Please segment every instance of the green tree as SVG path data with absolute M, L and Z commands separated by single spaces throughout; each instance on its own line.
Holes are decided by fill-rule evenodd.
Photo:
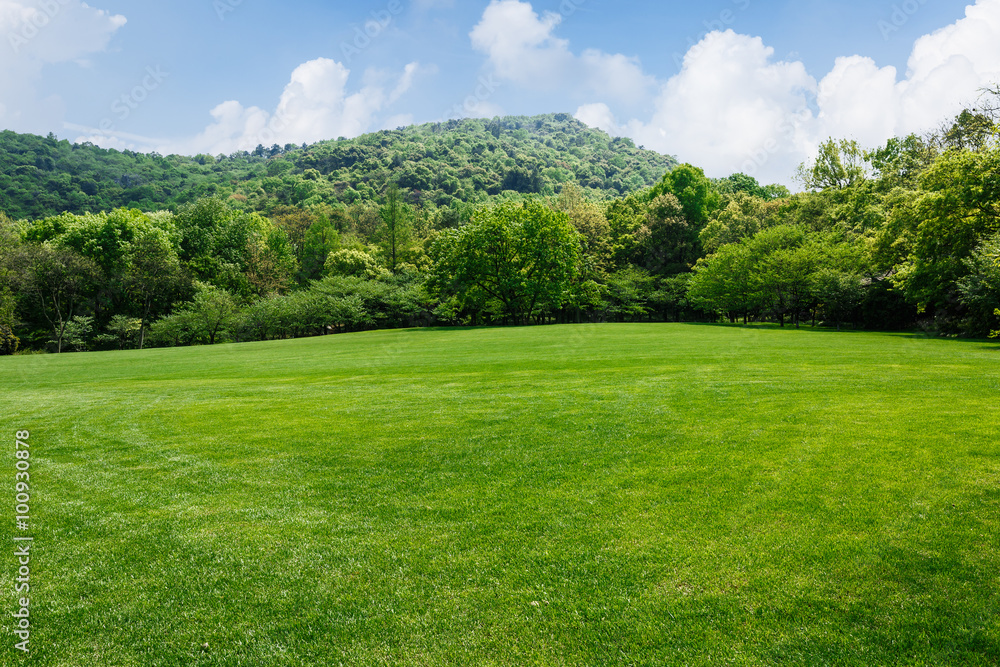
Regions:
M 934 144 L 913 134 L 903 137 L 891 137 L 884 146 L 865 154 L 865 158 L 870 162 L 880 183 L 887 188 L 898 187 L 915 188 L 919 175 L 931 165 L 939 153 Z
M 650 192 L 650 200 L 665 194 L 673 194 L 680 204 L 684 215 L 690 225 L 698 232 L 708 223 L 710 216 L 721 204 L 721 197 L 702 170 L 689 164 L 683 164 L 668 172 L 663 178 Z
M 284 230 L 270 226 L 266 226 L 254 232 L 248 239 L 244 262 L 244 272 L 252 294 L 257 295 L 277 294 L 283 292 L 289 287 L 298 268 L 293 249 Z
M 805 187 L 812 190 L 843 189 L 856 185 L 866 177 L 865 158 L 864 153 L 856 141 L 850 140 L 837 141 L 831 138 L 820 145 L 817 157 L 810 163 L 800 166 L 798 177 Z
M 237 321 L 239 309 L 233 296 L 227 291 L 209 284 L 200 284 L 193 300 L 185 309 L 189 315 L 190 321 L 197 332 L 207 338 L 210 345 L 214 345 L 219 338 L 227 334 Z
M 87 351 L 94 327 L 94 318 L 91 316 L 81 316 L 77 315 L 65 324 L 60 339 L 53 338 L 49 342 L 58 346 L 61 353 L 64 347 L 77 352 L 82 352 Z
M 566 214 L 574 228 L 580 233 L 583 241 L 583 252 L 592 259 L 592 264 L 598 273 L 603 272 L 610 262 L 612 253 L 611 242 L 611 229 L 604 212 L 600 206 L 587 202 L 583 197 L 582 191 L 575 183 L 568 183 L 564 187 L 559 197 L 556 208 Z
M 797 328 L 800 323 L 800 315 L 812 299 L 811 285 L 813 275 L 820 263 L 820 256 L 815 245 L 810 243 L 804 230 L 795 226 L 782 225 L 763 231 L 748 241 L 748 247 L 755 260 L 754 270 L 757 274 L 765 306 L 776 315 L 781 326 L 785 326 L 786 317 L 790 316 Z
M 305 232 L 300 260 L 300 282 L 304 284 L 310 281 L 322 278 L 325 263 L 330 254 L 337 251 L 340 246 L 340 236 L 335 222 L 329 215 L 323 215 L 311 225 Z M 338 217 L 341 212 L 335 212 Z
M 217 198 L 206 198 L 180 208 L 174 218 L 181 237 L 179 256 L 196 278 L 245 298 L 262 294 L 286 283 L 295 270 L 294 255 L 285 235 L 278 232 L 272 223 L 258 214 L 242 210 Z
M 620 322 L 642 321 L 649 313 L 649 297 L 653 290 L 655 279 L 646 270 L 631 266 L 607 277 L 604 299 L 604 307 L 605 317 Z
M 901 225 L 897 236 L 909 238 L 910 256 L 896 271 L 896 279 L 911 300 L 922 308 L 951 312 L 956 301 L 958 281 L 968 275 L 969 267 L 967 261 L 979 245 L 1000 230 L 1000 148 L 976 152 L 964 151 L 947 151 L 920 178 L 920 194 L 912 204 L 912 210 Z
M 325 264 L 325 274 L 332 276 L 347 276 L 360 277 L 368 279 L 375 279 L 386 274 L 385 270 L 372 255 L 361 250 L 349 248 L 330 253 Z
M 697 307 L 710 312 L 715 312 L 726 316 L 732 321 L 741 315 L 744 325 L 748 323 L 751 316 L 757 313 L 763 300 L 762 287 L 756 268 L 756 259 L 746 240 L 744 242 L 722 246 L 717 252 L 699 261 L 694 268 L 694 275 L 688 287 L 688 299 Z
M 143 321 L 138 318 L 131 318 L 124 315 L 115 315 L 111 319 L 105 329 L 107 333 L 97 336 L 93 341 L 102 344 L 107 343 L 115 345 L 120 350 L 130 349 L 139 343 L 143 328 Z
M 11 354 L 16 350 L 18 339 L 12 334 L 17 322 L 17 299 L 13 289 L 13 279 L 11 263 L 15 250 L 21 245 L 21 227 L 0 211 L 0 328 L 0 335 L 7 336 L 4 340 L 8 341 L 7 345 L 15 345 L 7 354 Z M 9 347 L 0 347 L 0 349 L 9 349 Z
M 70 249 L 48 245 L 24 244 L 16 250 L 11 258 L 12 271 L 15 290 L 27 300 L 48 325 L 57 353 L 62 352 L 67 325 L 72 321 L 78 310 L 95 291 L 100 272 L 95 263 Z
M 944 130 L 942 134 L 943 143 L 946 147 L 963 151 L 971 151 L 975 152 L 983 150 L 995 143 L 998 133 L 997 125 L 994 120 L 987 115 L 966 109 L 961 112 L 954 120 L 951 126 Z
M 165 310 L 190 281 L 182 267 L 175 248 L 166 235 L 158 230 L 148 230 L 135 239 L 131 246 L 124 281 L 125 290 L 134 304 L 134 312 L 138 317 L 140 325 L 138 336 L 140 349 L 144 349 L 146 332 L 156 314 Z
M 12 355 L 17 352 L 20 342 L 19 338 L 15 336 L 12 328 L 5 324 L 0 324 L 0 356 L 7 356 Z
M 662 275 L 672 275 L 690 270 L 701 255 L 701 245 L 698 237 L 699 229 L 687 218 L 680 202 L 673 194 L 668 193 L 656 196 L 648 203 L 646 222 L 635 234 L 638 252 L 634 258 L 636 264 L 655 274 Z
M 402 257 L 409 248 L 412 234 L 412 210 L 403 202 L 400 190 L 397 184 L 391 181 L 386 191 L 386 201 L 380 210 L 382 225 L 379 235 L 382 248 L 390 271 L 396 273 L 402 261 Z
M 1000 233 L 981 243 L 966 261 L 967 275 L 958 280 L 959 300 L 966 309 L 964 330 L 977 336 L 987 336 L 996 324 L 995 314 L 1000 305 Z
M 567 301 L 571 286 L 580 269 L 580 238 L 564 213 L 554 211 L 536 202 L 529 201 L 521 204 L 507 204 L 479 210 L 471 223 L 459 229 L 444 231 L 433 246 L 432 253 L 435 260 L 433 279 L 438 288 L 455 293 L 465 302 L 487 309 L 492 300 L 502 318 L 517 323 L 527 323 L 541 306 L 558 308 Z
M 728 197 L 725 206 L 712 213 L 709 223 L 701 230 L 699 237 L 703 248 L 708 253 L 715 252 L 724 245 L 734 243 L 753 236 L 760 231 L 774 224 L 778 212 L 782 205 L 780 201 L 770 200 L 742 191 L 738 191 L 733 195 Z
M 855 318 L 857 310 L 863 302 L 865 297 L 864 276 L 859 273 L 827 266 L 819 268 L 813 276 L 812 281 L 812 293 L 821 306 L 828 320 L 832 320 L 840 332 L 843 321 Z

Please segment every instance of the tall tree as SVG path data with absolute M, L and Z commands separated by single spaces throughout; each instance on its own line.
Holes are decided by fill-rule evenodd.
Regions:
M 737 242 L 753 236 L 760 231 L 773 225 L 782 203 L 776 200 L 769 200 L 741 190 L 727 198 L 725 206 L 712 213 L 710 221 L 701 231 L 699 237 L 704 250 L 710 253 L 715 252 L 724 245 Z
M 604 212 L 598 205 L 585 201 L 580 188 L 575 183 L 569 183 L 563 188 L 555 208 L 567 214 L 572 225 L 581 234 L 584 254 L 591 258 L 591 264 L 598 273 L 603 272 L 611 261 L 611 230 Z
M 1000 149 L 977 151 L 947 151 L 921 176 L 921 193 L 913 204 L 913 215 L 908 219 L 913 226 L 905 231 L 912 236 L 911 256 L 898 271 L 898 281 L 912 300 L 924 308 L 949 310 L 954 308 L 957 294 L 957 282 L 969 273 L 967 261 L 982 242 L 1000 231 Z
M 707 311 L 713 311 L 728 316 L 732 322 L 737 316 L 741 316 L 745 325 L 759 309 L 763 298 L 760 280 L 755 268 L 755 259 L 749 248 L 747 242 L 722 246 L 717 252 L 699 261 L 694 269 L 694 276 L 691 280 L 688 290 L 688 298 L 694 305 Z
M 214 345 L 221 335 L 225 334 L 236 323 L 239 309 L 233 296 L 226 290 L 207 284 L 201 284 L 191 303 L 186 309 L 192 322 L 199 333 L 208 338 L 209 344 Z
M 390 182 L 386 191 L 386 200 L 380 211 L 382 226 L 380 233 L 380 240 L 386 259 L 387 267 L 391 272 L 396 273 L 401 262 L 401 256 L 408 248 L 411 238 L 412 212 L 402 199 L 401 191 L 395 182 Z
M 24 244 L 15 251 L 11 261 L 17 291 L 32 303 L 36 311 L 49 326 L 58 353 L 62 352 L 67 325 L 71 322 L 82 304 L 95 290 L 99 274 L 98 266 L 91 260 L 70 249 L 48 245 Z
M 519 204 L 505 204 L 478 212 L 471 223 L 459 229 L 445 231 L 435 243 L 431 253 L 435 259 L 434 282 L 441 289 L 455 292 L 464 300 L 483 306 L 492 301 L 498 307 L 499 315 L 518 324 L 527 323 L 542 305 L 557 309 L 568 300 L 570 287 L 580 268 L 580 242 L 578 234 L 564 213 L 554 211 L 535 201 Z
M 707 223 L 712 212 L 721 205 L 721 197 L 702 170 L 689 164 L 683 164 L 668 172 L 663 178 L 650 192 L 650 200 L 664 194 L 672 194 L 678 201 L 689 224 L 699 232 Z
M 855 185 L 866 177 L 865 159 L 864 153 L 855 140 L 835 140 L 831 138 L 820 145 L 818 155 L 811 163 L 800 166 L 798 177 L 805 187 L 812 190 L 843 189 Z
M 699 239 L 699 228 L 687 217 L 679 200 L 671 193 L 656 196 L 648 205 L 645 225 L 636 232 L 638 254 L 635 258 L 636 264 L 655 274 L 662 275 L 671 275 L 689 271 L 701 255 L 701 245 Z
M 190 284 L 190 279 L 182 267 L 174 247 L 163 234 L 150 231 L 136 239 L 132 245 L 126 274 L 124 278 L 125 288 L 134 305 L 134 311 L 139 317 L 139 348 L 144 349 L 146 334 L 154 316 L 160 311 L 166 309 L 184 288 L 185 283 Z

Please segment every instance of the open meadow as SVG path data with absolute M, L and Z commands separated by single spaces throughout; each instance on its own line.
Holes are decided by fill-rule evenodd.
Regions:
M 140 351 L 0 358 L 0 431 L 6 442 L 1 475 L 8 512 L 0 570 L 5 616 L 0 665 L 140 667 L 208 665 L 996 665 L 1000 660 L 1000 345 L 902 335 L 694 325 L 632 324 L 493 329 L 387 331 L 278 342 Z M 11 537 L 31 534 L 31 656 L 20 657 L 10 630 L 17 568 Z M 31 530 L 14 532 L 15 432 L 30 430 Z

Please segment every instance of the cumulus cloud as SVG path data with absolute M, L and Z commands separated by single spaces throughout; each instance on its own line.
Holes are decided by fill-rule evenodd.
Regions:
M 655 112 L 649 121 L 632 120 L 625 125 L 625 132 L 639 143 L 663 152 L 672 153 L 703 168 L 713 176 L 744 170 L 748 160 L 766 161 L 774 169 L 790 173 L 803 154 L 811 149 L 807 126 L 811 113 L 809 105 L 817 84 L 801 63 L 774 62 L 772 48 L 765 46 L 761 39 L 728 32 L 709 33 L 697 49 L 692 49 L 685 58 L 681 72 L 665 84 L 657 100 Z
M 213 121 L 204 131 L 192 138 L 160 147 L 160 152 L 190 154 L 198 152 L 213 154 L 228 153 L 238 150 L 252 150 L 258 145 L 313 143 L 322 140 L 357 136 L 375 127 L 377 114 L 396 101 L 409 90 L 421 69 L 417 63 L 410 63 L 398 77 L 390 77 L 374 72 L 368 74 L 360 89 L 352 92 L 348 86 L 352 72 L 341 63 L 325 58 L 319 58 L 302 64 L 295 69 L 273 112 L 256 107 L 245 107 L 237 101 L 225 101 L 210 111 Z
M 637 59 L 618 54 L 607 54 L 595 49 L 589 49 L 578 55 L 570 50 L 568 41 L 555 37 L 555 31 L 562 21 L 563 15 L 550 11 L 539 17 L 530 3 L 517 0 L 492 0 L 470 35 L 473 47 L 486 55 L 497 76 L 533 90 L 558 91 L 569 96 L 598 93 L 606 94 L 626 104 L 642 102 L 655 88 L 655 78 L 644 73 Z
M 759 39 L 730 31 L 710 33 L 687 53 L 680 72 L 661 85 L 652 118 L 618 121 L 612 108 L 612 94 L 581 105 L 576 114 L 581 121 L 617 135 L 630 136 L 641 144 L 704 167 L 711 176 L 723 176 L 738 170 L 750 173 L 764 181 L 790 184 L 796 166 L 812 157 L 819 143 L 829 137 L 852 138 L 867 146 L 877 146 L 892 136 L 930 130 L 974 102 L 980 90 L 1000 80 L 1000 0 L 980 0 L 967 8 L 965 18 L 916 41 L 903 76 L 893 67 L 879 67 L 872 59 L 856 55 L 837 59 L 832 70 L 817 80 L 802 63 L 775 61 L 774 52 Z
M 44 67 L 52 63 L 75 62 L 85 66 L 87 56 L 104 51 L 114 34 L 126 24 L 126 18 L 93 8 L 78 0 L 0 0 L 0 72 L 0 126 L 23 132 L 47 132 L 60 124 L 65 112 L 65 105 L 59 97 L 39 99 L 36 87 L 42 76 Z

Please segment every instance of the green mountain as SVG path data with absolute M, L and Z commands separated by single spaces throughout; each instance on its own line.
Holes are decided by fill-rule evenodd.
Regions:
M 610 199 L 654 184 L 677 163 L 673 158 L 636 147 L 630 139 L 615 138 L 588 127 L 566 113 L 540 116 L 451 121 L 376 132 L 356 138 L 320 142 L 309 146 L 258 146 L 254 151 L 215 156 L 165 156 L 99 148 L 91 144 L 74 144 L 55 138 L 0 131 L 0 209 L 14 219 L 40 218 L 68 211 L 76 213 L 105 211 L 124 206 L 148 210 L 172 209 L 205 196 L 223 196 L 243 202 L 250 209 L 267 213 L 279 207 L 335 206 L 379 198 L 390 178 L 408 191 L 413 203 L 430 209 L 534 194 L 547 195 L 558 193 L 565 183 L 576 182 L 591 199 Z

